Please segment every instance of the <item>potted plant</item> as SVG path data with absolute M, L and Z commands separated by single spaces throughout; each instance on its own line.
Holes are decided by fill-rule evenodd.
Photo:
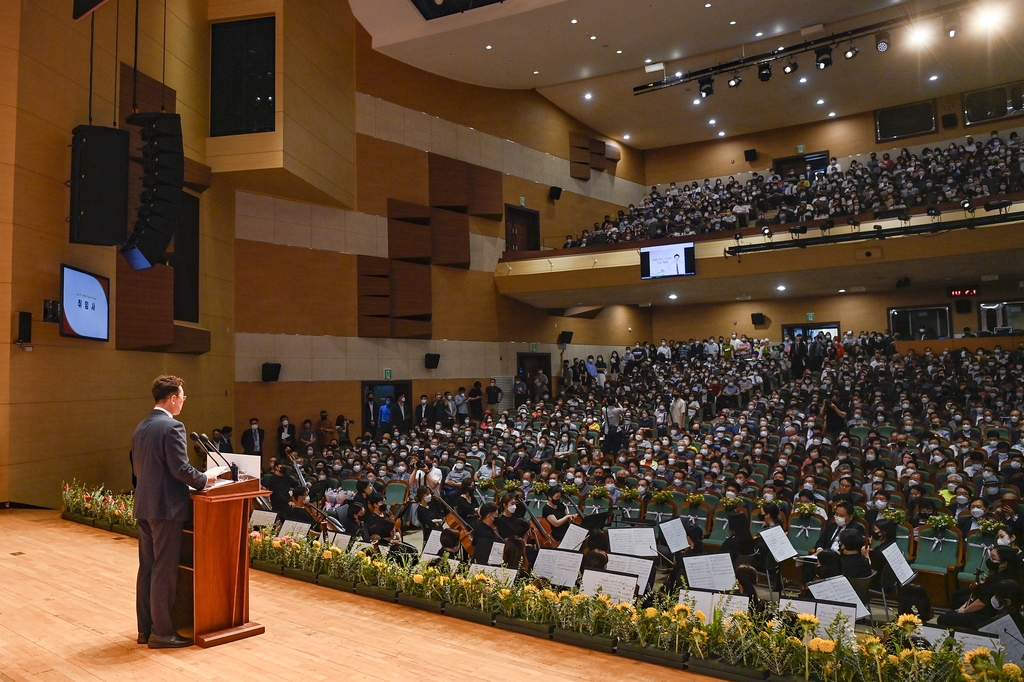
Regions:
M 445 605 L 444 614 L 484 625 L 493 626 L 496 615 L 500 608 L 497 603 L 496 584 L 492 577 L 484 573 L 477 573 L 473 575 L 466 575 L 461 571 L 451 578 L 449 593 L 450 601 Z
M 327 551 L 331 554 L 330 558 L 326 557 L 317 576 L 317 584 L 328 588 L 346 592 L 353 592 L 356 584 L 359 580 L 359 570 L 361 566 L 361 557 L 356 553 L 347 553 L 341 548 L 331 545 Z
M 727 600 L 722 607 L 716 607 L 707 623 L 695 625 L 692 634 L 691 656 L 687 664 L 689 668 L 707 675 L 737 682 L 748 682 L 767 679 L 768 673 L 750 666 L 748 662 L 752 662 L 755 658 L 754 653 L 753 621 L 744 611 L 736 610 L 727 613 L 729 606 Z
M 399 592 L 397 596 L 398 603 L 415 608 L 440 614 L 444 612 L 444 603 L 430 596 L 430 579 L 438 573 L 438 569 L 433 567 L 419 566 L 414 566 L 400 575 Z
M 495 619 L 495 625 L 501 629 L 549 639 L 555 624 L 537 618 L 538 612 L 531 612 L 535 619 L 530 619 L 531 611 L 529 606 L 535 592 L 526 590 L 527 586 L 535 587 L 521 582 L 497 588 L 496 599 L 499 610 Z
M 935 529 L 937 531 L 942 531 L 955 526 L 956 522 L 954 518 L 950 515 L 945 513 L 938 513 L 931 516 L 928 521 L 928 527 Z
M 794 512 L 801 517 L 806 518 L 816 514 L 819 508 L 814 503 L 808 502 L 795 503 Z
M 637 619 L 630 622 L 633 626 L 629 639 L 620 637 L 617 642 L 616 653 L 625 657 L 683 670 L 689 655 L 685 652 L 685 639 L 680 649 L 680 636 L 685 637 L 688 628 L 689 606 L 685 604 L 672 603 L 672 595 L 659 595 L 652 606 L 637 611 Z
M 281 541 L 275 538 L 276 526 L 258 530 L 251 530 L 249 536 L 250 564 L 253 569 L 281 575 L 283 567 L 282 558 L 282 548 Z
M 898 525 L 905 523 L 907 519 L 907 515 L 906 511 L 898 508 L 888 507 L 881 511 L 880 515 Z
M 368 556 L 363 552 L 359 552 L 362 557 L 359 569 L 361 581 L 356 584 L 355 593 L 394 604 L 397 600 L 398 589 L 394 586 L 395 580 L 394 571 L 396 567 L 400 569 L 397 565 L 387 561 L 378 554 L 373 556 Z
M 686 495 L 685 501 L 688 506 L 692 508 L 697 507 L 701 505 L 705 502 L 705 495 L 702 493 L 690 493 Z
M 554 640 L 608 653 L 613 653 L 617 639 L 604 628 L 599 626 L 593 629 L 586 627 L 588 620 L 588 610 L 595 607 L 606 612 L 611 611 L 610 600 L 599 593 L 596 598 L 590 598 L 574 590 L 563 590 L 557 593 L 550 589 L 544 588 L 536 594 L 537 607 L 539 612 L 547 612 L 556 624 L 551 633 Z M 626 608 L 619 611 L 628 610 L 628 618 L 635 614 L 635 607 L 631 604 L 626 603 Z M 587 603 L 595 599 L 603 603 L 598 605 Z
M 62 483 L 62 496 L 63 504 L 62 519 L 86 525 L 93 525 L 93 519 L 87 514 L 87 505 L 91 500 L 91 496 L 84 484 L 75 479 L 70 483 Z

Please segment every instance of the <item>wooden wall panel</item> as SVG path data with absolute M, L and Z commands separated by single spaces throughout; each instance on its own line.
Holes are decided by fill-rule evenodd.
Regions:
M 428 152 L 430 206 L 463 212 L 468 211 L 470 184 L 469 177 L 470 167 L 468 163 Z
M 358 300 L 358 311 L 360 316 L 390 317 L 390 296 L 365 295 L 361 291 Z M 382 278 L 368 278 L 371 279 L 384 279 Z
M 358 311 L 358 335 L 362 337 L 384 338 L 392 335 L 390 316 L 391 312 L 391 283 L 390 279 L 391 261 L 383 258 L 361 255 L 357 256 L 358 285 L 357 291 Z
M 431 315 L 432 311 L 431 288 L 431 267 L 399 261 L 390 261 L 391 305 L 391 317 L 423 317 Z
M 569 161 L 575 163 L 584 163 L 589 165 L 591 157 L 591 153 L 589 149 L 572 147 L 569 151 Z
M 357 135 L 357 211 L 382 216 L 388 215 L 388 202 L 394 200 L 425 206 L 429 206 L 428 154 L 414 148 L 364 135 Z
M 178 323 L 173 324 L 173 343 L 167 352 L 174 353 L 198 355 L 210 352 L 211 348 L 211 333 L 207 330 Z
M 469 215 L 487 218 L 492 220 L 499 221 L 503 219 L 504 212 L 503 191 L 503 173 L 475 165 L 471 165 L 469 176 L 469 204 L 468 211 Z
M 118 256 L 116 260 L 115 333 L 117 350 L 167 350 L 174 342 L 173 299 L 173 269 L 165 265 L 156 265 L 149 269 L 134 271 L 123 257 Z
M 432 332 L 432 323 L 428 320 L 418 320 L 398 318 L 392 318 L 392 330 L 391 335 L 395 338 L 418 338 L 427 339 L 431 338 Z
M 401 201 L 396 199 L 387 198 L 387 217 L 397 219 L 409 223 L 413 223 L 423 225 L 429 225 L 430 219 L 430 209 L 428 206 Z
M 587 149 L 589 153 L 590 137 L 586 134 L 574 132 L 569 132 L 569 144 L 571 148 Z
M 246 428 L 251 417 L 257 417 L 263 426 L 276 425 L 281 414 L 287 414 L 293 423 L 300 425 L 304 419 L 309 419 L 315 423 L 321 410 L 327 410 L 332 421 L 339 414 L 344 415 L 353 422 L 349 432 L 353 438 L 360 432 L 362 391 L 360 381 L 317 381 L 313 382 L 240 382 L 234 384 L 235 404 L 234 422 L 236 431 L 235 442 L 236 446 L 241 428 Z
M 570 176 L 577 179 L 586 180 L 590 180 L 590 169 L 589 161 L 585 163 L 577 162 L 570 162 Z
M 432 227 L 388 218 L 388 255 L 390 259 L 404 260 L 421 263 L 430 263 L 433 251 L 432 242 Z
M 432 212 L 431 227 L 433 250 L 431 263 L 435 265 L 466 268 L 470 267 L 469 215 L 433 208 Z

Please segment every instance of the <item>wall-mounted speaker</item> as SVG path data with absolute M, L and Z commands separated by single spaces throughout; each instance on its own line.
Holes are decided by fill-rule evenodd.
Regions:
M 262 382 L 275 382 L 279 380 L 281 368 L 281 363 L 273 363 L 267 362 L 262 364 Z
M 968 314 L 972 312 L 972 304 L 971 300 L 967 299 L 957 299 L 955 302 L 955 309 L 956 313 L 961 314 Z
M 556 342 L 560 345 L 567 345 L 571 343 L 573 336 L 573 331 L 561 331 Z
M 31 312 L 19 312 L 18 325 L 18 337 L 15 343 L 28 344 L 32 343 L 32 316 Z
M 549 190 L 549 199 L 552 201 L 556 201 L 560 199 L 562 192 L 562 188 L 553 186 Z
M 755 326 L 765 325 L 765 315 L 762 313 L 751 313 L 751 323 Z
M 127 238 L 128 171 L 129 165 L 129 134 L 127 130 L 98 126 L 81 125 L 73 129 L 70 189 L 70 211 L 69 222 L 71 243 L 107 246 L 124 244 Z
M 744 155 L 745 161 L 750 162 L 757 161 L 758 157 L 758 153 L 756 149 L 749 149 L 744 151 Z
M 424 367 L 427 369 L 435 369 L 438 367 L 441 356 L 436 353 L 426 353 L 424 357 Z
M 942 125 L 944 129 L 950 129 L 958 127 L 959 123 L 957 114 L 953 113 L 949 113 L 941 116 Z

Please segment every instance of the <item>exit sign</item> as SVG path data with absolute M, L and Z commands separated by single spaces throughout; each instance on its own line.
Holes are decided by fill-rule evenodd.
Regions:
M 815 313 L 811 312 L 807 312 L 809 313 L 806 313 L 806 320 L 809 321 L 814 321 L 815 319 Z
M 805 153 L 805 145 L 798 145 L 796 148 L 796 153 L 801 154 Z
M 392 377 L 392 369 L 386 367 L 383 371 L 383 378 L 386 380 L 390 380 Z
M 531 352 L 536 352 L 538 348 L 538 344 L 536 343 L 532 343 L 531 342 L 530 347 Z
M 526 205 L 526 198 L 524 197 L 520 197 L 519 200 L 519 205 L 523 207 L 527 206 Z

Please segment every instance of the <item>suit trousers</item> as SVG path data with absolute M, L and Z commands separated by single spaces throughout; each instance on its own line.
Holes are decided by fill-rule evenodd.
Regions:
M 176 634 L 171 615 L 175 600 L 177 585 L 184 521 L 139 519 L 138 523 L 139 533 L 139 566 L 136 604 L 139 633 L 166 637 Z

